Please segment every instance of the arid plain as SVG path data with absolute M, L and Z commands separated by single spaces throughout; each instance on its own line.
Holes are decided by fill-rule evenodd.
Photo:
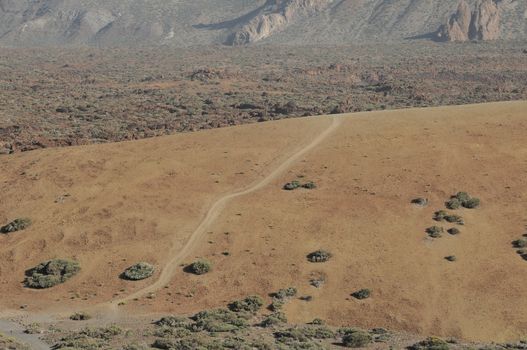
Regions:
M 519 339 L 527 332 L 524 273 L 527 263 L 516 252 L 511 242 L 526 233 L 527 161 L 527 102 L 517 102 L 372 112 L 284 120 L 120 143 L 40 150 L 1 157 L 0 190 L 0 219 L 3 223 L 18 217 L 30 217 L 34 223 L 26 230 L 0 237 L 0 306 L 4 315 L 29 314 L 36 318 L 59 317 L 72 310 L 91 310 L 105 318 L 110 314 L 144 317 L 166 313 L 189 314 L 253 294 L 265 296 L 281 288 L 295 285 L 303 299 L 294 299 L 283 308 L 290 322 L 306 322 L 318 317 L 335 326 L 380 327 L 426 336 L 433 335 L 476 341 L 502 341 Z M 82 272 L 65 283 L 48 290 L 30 290 L 23 287 L 24 271 L 50 258 L 67 258 L 79 260 Z M 459 191 L 466 191 L 483 201 L 478 209 L 458 209 L 465 222 L 459 235 L 429 238 L 424 229 L 437 223 L 432 218 L 436 210 L 444 209 L 444 201 Z M 118 278 L 126 267 L 141 260 L 156 265 L 154 277 L 135 283 Z M 183 272 L 183 267 L 197 258 L 206 258 L 213 263 L 213 271 L 201 277 Z M 334 257 L 325 264 L 308 263 L 305 255 L 320 248 L 330 251 Z M 313 181 L 318 188 L 283 191 L 283 184 L 294 180 Z M 372 289 L 372 298 L 360 301 L 350 295 L 362 288 Z M 424 208 L 410 203 L 418 196 L 430 200 Z M 314 278 L 324 282 L 317 288 L 309 284 Z M 458 258 L 454 263 L 444 259 L 453 254 Z

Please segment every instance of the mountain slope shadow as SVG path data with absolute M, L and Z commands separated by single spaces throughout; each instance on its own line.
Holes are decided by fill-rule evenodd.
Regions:
M 215 23 L 206 24 L 202 23 L 191 26 L 196 29 L 216 30 L 227 29 L 232 29 L 238 26 L 243 25 L 247 23 L 255 17 L 263 13 L 275 4 L 275 0 L 267 0 L 265 4 L 250 12 L 244 15 L 234 19 L 226 21 Z

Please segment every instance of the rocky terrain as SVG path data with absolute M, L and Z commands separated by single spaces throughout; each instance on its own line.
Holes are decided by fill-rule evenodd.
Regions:
M 152 49 L 4 49 L 0 53 L 0 154 L 48 147 L 130 140 L 168 134 L 293 117 L 372 110 L 474 103 L 490 101 L 527 99 L 527 46 L 514 42 L 492 42 L 475 44 L 439 43 L 430 42 L 418 44 L 411 42 L 403 44 L 335 47 L 318 46 L 294 47 L 255 46 L 250 51 L 243 48 Z
M 291 44 L 345 44 L 396 41 L 414 39 L 463 41 L 468 40 L 523 39 L 527 38 L 527 2 L 520 0 L 401 0 L 397 1 L 377 0 L 213 0 L 180 1 L 176 0 L 132 0 L 128 1 L 104 0 L 0 0 L 0 46 L 127 46 L 150 45 L 190 46 L 215 44 L 242 45 L 260 42 Z
M 492 0 L 486 0 L 477 3 L 473 12 L 465 0 L 461 0 L 457 12 L 449 19 L 448 23 L 441 27 L 437 34 L 438 40 L 453 41 L 484 40 L 494 40 L 500 38 L 501 22 L 501 10 L 496 2 Z

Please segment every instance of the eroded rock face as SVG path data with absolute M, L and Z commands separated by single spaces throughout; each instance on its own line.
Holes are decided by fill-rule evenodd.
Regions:
M 469 36 L 470 40 L 493 40 L 498 39 L 500 32 L 500 13 L 498 5 L 494 0 L 486 0 L 484 1 L 479 1 L 476 5 L 476 7 L 472 15 L 472 20 L 470 25 Z
M 465 0 L 461 0 L 456 13 L 451 16 L 447 24 L 441 26 L 436 35 L 438 40 L 443 41 L 457 41 L 480 40 L 494 40 L 499 38 L 500 32 L 500 12 L 499 5 L 493 0 L 478 0 L 473 11 L 471 11 L 469 6 Z
M 253 18 L 239 29 L 233 32 L 226 43 L 235 46 L 252 43 L 263 39 L 284 28 L 296 20 L 312 15 L 327 8 L 334 0 L 271 0 L 261 12 L 261 14 Z
M 468 37 L 472 15 L 469 6 L 465 0 L 461 0 L 458 6 L 457 12 L 451 16 L 447 24 L 443 25 L 440 29 L 438 33 L 438 37 L 442 40 L 447 41 L 465 41 L 469 39 Z

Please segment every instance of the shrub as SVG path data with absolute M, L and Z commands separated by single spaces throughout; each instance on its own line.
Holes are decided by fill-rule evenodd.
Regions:
M 300 186 L 301 188 L 301 184 L 300 182 L 295 180 L 295 181 L 290 182 L 285 184 L 283 187 L 284 191 L 285 190 L 291 191 L 299 188 Z
M 457 257 L 452 255 L 450 256 L 445 257 L 446 260 L 450 262 L 454 262 L 457 261 Z
M 293 349 L 324 349 L 318 345 L 318 343 L 313 342 L 312 339 L 325 339 L 334 337 L 334 333 L 330 330 L 325 327 L 305 327 L 301 328 L 292 328 L 285 330 L 275 332 L 274 335 L 277 341 L 281 343 L 286 344 Z
M 122 276 L 126 279 L 134 281 L 141 280 L 151 277 L 153 274 L 155 269 L 153 265 L 145 262 L 140 262 L 128 268 L 124 271 Z
M 162 326 L 157 328 L 154 333 L 155 336 L 166 338 L 167 337 L 183 338 L 184 337 L 190 336 L 192 333 L 189 329 L 185 328 L 170 327 L 166 326 Z
M 433 219 L 436 221 L 440 222 L 443 221 L 448 214 L 447 212 L 443 210 L 440 210 L 436 212 L 435 211 Z
M 313 189 L 317 188 L 316 184 L 314 182 L 310 181 L 311 182 L 308 182 L 302 185 L 301 187 L 307 189 Z
M 260 324 L 260 326 L 267 328 L 270 327 L 276 326 L 282 324 L 287 323 L 287 319 L 284 313 L 280 312 L 275 312 L 270 315 L 266 316 Z
M 103 348 L 108 345 L 104 340 L 100 339 L 95 339 L 83 334 L 70 334 L 60 339 L 60 341 L 53 345 L 53 349 L 73 350 L 84 349 L 96 349 Z
M 322 319 L 318 318 L 315 318 L 314 320 L 310 322 L 310 324 L 315 325 L 324 325 L 325 323 Z
M 277 311 L 281 310 L 285 303 L 286 302 L 282 299 L 273 299 L 272 303 L 269 305 L 269 309 L 272 311 Z
M 109 325 L 111 326 L 96 328 L 86 328 L 82 330 L 79 334 L 89 336 L 87 337 L 107 340 L 107 341 L 112 339 L 116 336 L 120 335 L 124 332 L 121 328 L 116 325 Z
M 308 261 L 315 263 L 327 262 L 332 256 L 333 255 L 329 252 L 324 250 L 319 250 L 309 254 L 307 257 Z
M 202 275 L 207 273 L 211 271 L 212 267 L 212 265 L 209 261 L 202 259 L 193 263 L 187 267 L 187 271 L 197 275 Z
M 156 339 L 152 345 L 153 348 L 165 350 L 176 349 L 177 344 L 174 341 L 166 339 Z
M 294 287 L 288 287 L 290 288 L 281 289 L 277 292 L 273 294 L 273 297 L 279 299 L 284 299 L 296 296 L 297 294 L 297 289 Z
M 454 196 L 451 198 L 455 198 L 462 203 L 469 200 L 471 198 L 469 194 L 466 192 L 459 192 Z
M 31 220 L 28 218 L 17 218 L 17 219 L 0 228 L 0 233 L 5 233 L 5 234 L 23 230 L 27 228 L 31 225 Z
M 70 316 L 70 319 L 76 321 L 85 321 L 90 319 L 91 317 L 88 313 L 84 312 L 77 312 Z
M 455 210 L 460 208 L 462 204 L 460 200 L 457 198 L 451 198 L 450 200 L 445 203 L 445 204 L 448 209 Z
M 304 333 L 310 337 L 310 338 L 319 339 L 327 339 L 334 338 L 335 336 L 335 332 L 334 332 L 330 329 L 324 326 L 320 326 L 316 327 L 310 327 L 304 328 Z
M 372 292 L 371 291 L 370 289 L 362 289 L 360 290 L 355 292 L 351 294 L 354 298 L 361 300 L 366 299 L 370 297 Z
M 478 198 L 472 197 L 466 192 L 458 192 L 454 197 L 453 195 L 451 200 L 456 200 L 464 207 L 468 209 L 472 209 L 476 208 L 480 206 L 480 199 Z
M 183 328 L 187 327 L 190 323 L 189 319 L 188 319 L 184 317 L 174 316 L 166 316 L 155 322 L 156 325 L 162 327 Z
M 480 199 L 476 198 L 470 198 L 470 199 L 464 202 L 463 203 L 463 207 L 467 208 L 468 209 L 474 209 L 479 207 L 481 203 Z
M 448 350 L 449 346 L 447 342 L 439 338 L 434 337 L 430 337 L 426 339 L 409 347 L 410 350 Z
M 31 269 L 26 272 L 26 276 L 24 283 L 26 287 L 39 289 L 48 288 L 55 286 L 66 281 L 80 271 L 80 266 L 78 262 L 70 260 L 60 259 L 54 259 L 42 263 Z
M 360 348 L 366 346 L 372 342 L 372 336 L 368 332 L 361 330 L 355 329 L 351 329 L 344 334 L 342 338 L 342 342 L 345 347 L 354 348 Z
M 122 350 L 147 350 L 151 348 L 145 345 L 134 343 L 131 344 L 123 345 Z
M 459 229 L 454 227 L 455 228 L 450 228 L 447 232 L 451 235 L 456 235 L 460 234 L 460 230 Z
M 310 285 L 316 288 L 320 288 L 325 282 L 325 277 L 323 276 L 321 276 L 317 278 L 314 278 L 309 281 Z
M 43 332 L 39 323 L 32 323 L 28 325 L 24 331 L 24 333 L 29 334 L 39 334 L 43 333 Z
M 463 218 L 461 216 L 457 215 L 447 215 L 446 217 L 445 215 L 445 220 L 450 223 L 456 223 L 462 225 L 464 224 Z
M 416 198 L 412 200 L 411 203 L 419 206 L 423 206 L 423 207 L 427 205 L 428 203 L 428 199 L 422 198 Z
M 238 300 L 233 302 L 229 304 L 229 308 L 231 311 L 238 312 L 242 312 L 242 311 L 255 313 L 256 312 L 262 307 L 263 303 L 263 301 L 261 297 L 254 295 L 256 296 L 250 296 L 242 300 Z
M 523 239 L 519 239 L 512 242 L 514 247 L 517 248 L 523 248 L 527 247 L 527 239 L 521 238 Z
M 439 238 L 441 237 L 444 230 L 442 227 L 434 226 L 433 226 L 426 229 L 426 233 L 431 237 L 434 238 Z
M 210 310 L 199 312 L 191 318 L 196 322 L 194 326 L 196 330 L 204 330 L 210 332 L 230 332 L 247 326 L 247 320 L 251 315 L 243 315 L 242 313 L 238 313 L 225 309 L 217 309 L 215 310 Z

